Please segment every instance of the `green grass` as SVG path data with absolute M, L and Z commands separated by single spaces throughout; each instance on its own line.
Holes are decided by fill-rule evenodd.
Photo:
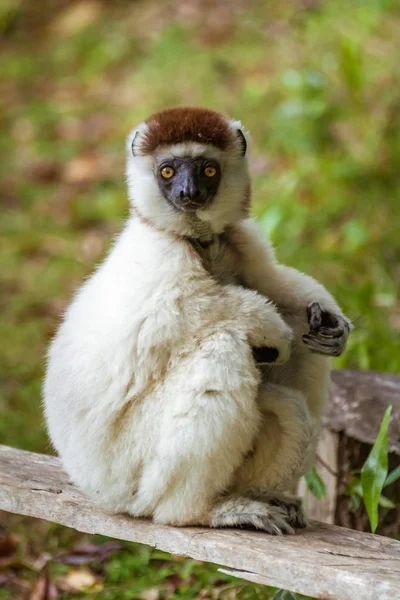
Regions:
M 124 181 L 124 140 L 128 130 L 154 110 L 174 104 L 199 104 L 219 109 L 243 121 L 253 136 L 252 160 L 254 213 L 274 242 L 279 259 L 319 278 L 334 294 L 356 325 L 346 353 L 335 366 L 394 372 L 400 371 L 400 86 L 399 58 L 400 6 L 393 0 L 297 2 L 257 2 L 220 4 L 208 8 L 197 0 L 188 3 L 130 2 L 61 2 L 56 10 L 50 2 L 4 2 L 0 8 L 1 53 L 0 216 L 0 442 L 37 451 L 50 451 L 41 416 L 40 395 L 46 348 L 62 312 L 77 286 L 101 259 L 128 211 Z M 96 598 L 135 598 L 138 591 L 130 581 L 129 552 L 110 561 L 109 568 L 121 572 L 109 590 L 97 593 Z M 216 577 L 214 569 L 196 566 L 189 587 L 204 586 Z M 140 580 L 150 588 L 157 559 L 147 563 Z M 175 593 L 174 598 L 198 597 L 186 589 Z M 119 585 L 125 596 L 112 595 Z

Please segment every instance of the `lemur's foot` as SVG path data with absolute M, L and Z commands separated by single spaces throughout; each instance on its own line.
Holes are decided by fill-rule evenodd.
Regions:
M 282 508 L 287 512 L 287 516 L 289 524 L 294 528 L 303 528 L 307 526 L 308 522 L 300 499 L 296 497 L 286 496 L 280 496 L 269 499 L 269 504 Z
M 265 502 L 254 500 L 250 498 L 233 498 L 222 503 L 221 506 L 214 509 L 214 513 L 210 525 L 213 527 L 237 527 L 245 529 L 257 529 L 273 535 L 294 534 L 294 530 L 292 526 L 289 522 L 290 517 L 286 506 L 276 505 L 269 502 Z
M 292 528 L 303 528 L 307 526 L 308 522 L 302 504 L 301 499 L 297 497 L 284 494 L 273 494 L 272 496 L 268 495 L 256 495 L 255 499 L 266 503 L 272 506 L 277 507 L 284 511 L 287 521 Z
M 307 311 L 308 319 L 310 328 L 308 333 L 302 336 L 303 343 L 309 347 L 312 352 L 330 356 L 340 356 L 344 351 L 350 331 L 350 323 L 342 316 L 322 309 L 321 305 L 317 302 L 313 302 L 308 306 Z

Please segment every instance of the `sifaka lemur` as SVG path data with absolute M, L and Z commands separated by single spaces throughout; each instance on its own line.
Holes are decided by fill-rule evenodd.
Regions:
M 50 437 L 69 475 L 89 496 L 109 511 L 153 518 L 156 522 L 180 526 L 189 525 L 254 527 L 273 534 L 291 533 L 306 522 L 299 499 L 286 494 L 313 463 L 321 413 L 327 398 L 330 375 L 330 358 L 343 352 L 351 326 L 332 296 L 315 279 L 277 262 L 272 247 L 249 217 L 250 187 L 247 158 L 247 134 L 240 123 L 214 111 L 201 108 L 173 108 L 155 114 L 134 129 L 127 141 L 127 177 L 132 213 L 105 260 L 77 292 L 50 347 L 44 391 L 45 411 Z

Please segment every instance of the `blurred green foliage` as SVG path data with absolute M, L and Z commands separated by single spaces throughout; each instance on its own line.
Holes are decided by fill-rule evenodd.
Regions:
M 154 110 L 177 104 L 198 104 L 218 109 L 242 120 L 253 136 L 252 159 L 254 213 L 276 246 L 279 259 L 319 278 L 335 295 L 356 326 L 346 353 L 334 366 L 399 372 L 400 368 L 400 85 L 399 57 L 400 5 L 396 0 L 344 0 L 222 1 L 216 4 L 203 0 L 158 2 L 154 0 L 102 2 L 98 0 L 58 1 L 3 0 L 0 6 L 1 55 L 0 92 L 0 311 L 0 442 L 38 451 L 50 451 L 42 423 L 40 393 L 47 344 L 67 303 L 78 285 L 105 253 L 128 211 L 124 181 L 124 140 L 128 131 Z M 189 598 L 186 591 L 168 597 Z M 138 598 L 128 590 L 123 598 Z

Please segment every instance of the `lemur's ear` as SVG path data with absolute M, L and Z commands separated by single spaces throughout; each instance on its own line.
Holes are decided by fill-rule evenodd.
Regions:
M 147 126 L 145 122 L 141 123 L 130 132 L 127 138 L 126 145 L 127 153 L 132 157 L 136 157 L 141 155 L 141 135 L 147 130 Z
M 237 132 L 237 136 L 238 136 L 241 148 L 241 156 L 245 156 L 247 149 L 247 142 L 243 132 L 241 129 L 238 129 Z
M 249 148 L 250 137 L 248 133 L 239 120 L 230 120 L 230 124 L 232 135 L 236 137 L 235 142 L 236 147 L 240 157 L 245 157 L 247 152 Z
M 131 143 L 131 150 L 134 157 L 135 155 L 135 140 L 137 139 L 138 135 L 138 133 L 140 132 L 136 131 L 133 136 Z

